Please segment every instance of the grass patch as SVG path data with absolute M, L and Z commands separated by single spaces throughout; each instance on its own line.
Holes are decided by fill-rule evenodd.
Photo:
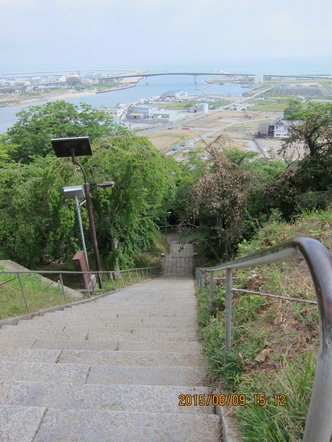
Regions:
M 39 274 L 20 274 L 20 281 L 16 273 L 1 273 L 5 268 L 0 265 L 0 320 L 9 318 L 72 302 L 78 301 L 66 292 L 66 302 L 64 298 L 61 286 L 57 280 L 52 282 L 61 272 L 62 267 L 55 269 L 54 265 L 51 270 L 58 270 L 58 274 L 48 275 L 47 279 L 42 278 Z M 143 255 L 136 259 L 141 259 L 141 264 L 142 270 L 133 271 L 109 272 L 103 274 L 103 292 L 111 292 L 123 288 L 128 287 L 133 284 L 145 281 L 153 276 L 157 272 L 144 268 L 152 265 L 158 270 L 158 263 L 148 256 L 144 262 L 142 261 L 143 257 L 148 255 Z M 77 275 L 73 274 L 64 274 L 72 287 L 76 290 L 79 290 Z M 86 295 L 86 297 L 92 297 L 101 293 L 97 291 Z M 23 285 L 24 296 L 23 296 L 21 284 Z
M 20 283 L 16 274 L 0 274 L 0 319 L 3 319 L 32 312 L 53 306 L 60 305 L 65 303 L 61 287 L 54 284 L 49 285 L 42 280 L 39 275 L 31 274 L 21 274 L 21 280 L 29 310 L 27 310 L 22 292 Z M 67 301 L 72 300 L 67 294 Z
M 254 106 L 250 107 L 250 111 L 274 112 L 282 112 L 288 107 L 289 103 L 289 98 L 285 99 L 277 99 L 271 100 L 267 99 L 263 100 L 255 100 L 254 102 Z

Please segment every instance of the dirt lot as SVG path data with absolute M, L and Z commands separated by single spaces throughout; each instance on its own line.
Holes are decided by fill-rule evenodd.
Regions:
M 152 131 L 145 134 L 156 147 L 164 152 L 172 151 L 173 146 L 178 145 L 186 141 L 191 141 L 196 149 L 211 141 L 221 134 L 226 134 L 229 138 L 229 147 L 246 148 L 247 142 L 254 139 L 254 135 L 258 128 L 261 122 L 267 122 L 275 120 L 281 113 L 262 112 L 246 110 L 245 112 L 241 111 L 236 111 L 222 110 L 193 120 L 181 123 L 178 127 Z M 177 152 L 175 156 L 180 156 L 181 152 Z

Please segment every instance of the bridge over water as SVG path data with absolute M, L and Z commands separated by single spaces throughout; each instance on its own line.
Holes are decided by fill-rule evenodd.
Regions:
M 241 73 L 219 72 L 205 72 L 195 71 L 193 72 L 152 72 L 138 73 L 119 75 L 115 75 L 108 78 L 104 78 L 104 80 L 131 78 L 138 77 L 145 78 L 147 85 L 149 77 L 168 76 L 190 76 L 194 77 L 194 82 L 196 85 L 198 76 L 211 77 L 224 77 L 228 78 L 233 77 L 240 77 L 245 80 L 255 78 L 256 74 L 254 73 Z M 313 74 L 303 75 L 273 74 L 262 74 L 264 80 L 279 79 L 287 79 L 287 78 L 304 80 L 307 79 L 332 79 L 332 74 L 320 75 Z

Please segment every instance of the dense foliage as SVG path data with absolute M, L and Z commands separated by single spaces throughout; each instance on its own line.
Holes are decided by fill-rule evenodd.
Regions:
M 293 163 L 266 190 L 266 198 L 268 202 L 262 210 L 269 210 L 278 209 L 282 217 L 288 221 L 299 215 L 303 210 L 324 209 L 331 203 L 332 189 L 332 103 L 309 103 L 303 104 L 293 100 L 285 111 L 285 115 L 292 123 L 289 130 L 290 136 L 284 143 L 282 151 L 286 155 L 295 151 L 304 158 Z
M 261 208 L 264 198 L 264 191 L 267 185 L 275 180 L 279 173 L 285 169 L 285 163 L 279 159 L 257 158 L 257 154 L 233 149 L 225 149 L 228 140 L 223 137 L 219 137 L 206 146 L 204 151 L 193 153 L 188 157 L 188 161 L 181 164 L 181 179 L 178 185 L 177 196 L 172 213 L 177 216 L 187 227 L 187 240 L 194 241 L 199 256 L 215 262 L 230 258 L 236 250 L 237 244 L 244 238 L 249 239 L 267 218 L 267 215 L 261 212 Z
M 233 162 L 229 161 L 216 142 L 207 147 L 212 160 L 212 164 L 210 168 L 194 185 L 191 192 L 190 204 L 192 211 L 192 217 L 198 228 L 197 245 L 200 246 L 202 241 L 205 243 L 204 249 L 212 251 L 219 260 L 230 255 L 241 238 L 244 227 L 244 217 L 246 205 L 244 190 L 245 172 Z
M 291 121 L 290 136 L 282 148 L 285 154 L 300 148 L 304 158 L 288 164 L 279 158 L 258 158 L 256 153 L 227 149 L 228 143 L 224 137 L 219 137 L 203 149 L 190 152 L 186 160 L 178 164 L 155 149 L 147 139 L 133 135 L 121 125 L 115 125 L 105 113 L 83 104 L 79 107 L 61 101 L 40 106 L 33 106 L 18 113 L 18 120 L 0 140 L 0 257 L 14 259 L 29 266 L 38 266 L 42 261 L 66 260 L 76 252 L 80 245 L 74 202 L 64 198 L 61 187 L 83 183 L 82 173 L 74 168 L 69 159 L 56 159 L 51 149 L 50 138 L 88 135 L 92 141 L 93 155 L 81 159 L 91 186 L 106 180 L 113 180 L 116 184 L 113 189 L 93 189 L 92 200 L 100 251 L 104 262 L 109 266 L 122 267 L 134 265 L 134 257 L 153 243 L 159 235 L 158 225 L 164 225 L 166 212 L 171 211 L 171 222 L 187 227 L 186 240 L 195 242 L 197 251 L 203 259 L 218 261 L 232 257 L 242 239 L 248 239 L 272 217 L 278 216 L 291 221 L 305 209 L 324 208 L 330 204 L 332 192 L 332 104 L 307 104 L 291 101 L 284 115 Z M 86 209 L 83 205 L 82 212 L 84 227 L 88 230 Z
M 79 107 L 64 101 L 54 101 L 41 106 L 31 106 L 26 109 L 23 109 L 17 113 L 18 120 L 8 131 L 8 140 L 17 146 L 16 150 L 11 153 L 11 157 L 16 161 L 30 162 L 34 156 L 45 156 L 52 152 L 50 138 L 61 138 L 68 137 L 89 136 L 91 141 L 97 138 L 109 135 L 117 131 L 121 130 L 121 126 L 114 125 L 111 117 L 104 112 L 93 108 L 90 105 L 82 103 Z
M 34 107 L 30 112 L 30 123 L 24 128 L 23 117 L 26 113 L 20 115 L 19 121 L 9 132 L 11 141 L 4 139 L 0 140 L 0 193 L 0 257 L 4 259 L 12 259 L 28 266 L 37 266 L 44 262 L 57 260 L 64 261 L 71 258 L 77 250 L 81 248 L 75 205 L 73 200 L 65 199 L 62 189 L 65 186 L 83 184 L 83 177 L 81 171 L 73 166 L 70 159 L 57 159 L 54 154 L 47 155 L 48 149 L 30 154 L 35 139 L 40 138 L 40 146 L 48 146 L 49 140 L 46 136 L 82 135 L 78 131 L 78 125 L 85 123 L 87 128 L 90 117 L 92 126 L 100 124 L 100 132 L 91 130 L 93 154 L 91 157 L 82 157 L 81 162 L 92 190 L 91 194 L 99 247 L 104 264 L 115 268 L 133 266 L 135 255 L 151 246 L 159 234 L 157 222 L 164 210 L 164 201 L 166 196 L 171 201 L 174 197 L 176 176 L 171 173 L 176 168 L 171 158 L 167 158 L 157 151 L 146 138 L 134 136 L 122 127 L 115 127 L 109 122 L 104 125 L 91 120 L 99 113 L 85 106 L 80 109 L 81 121 L 68 127 L 68 132 L 51 132 L 44 131 L 52 112 L 49 108 L 44 117 L 41 116 L 47 105 L 40 108 Z M 89 251 L 88 219 L 85 205 L 82 205 L 82 216 Z M 113 189 L 94 188 L 94 185 L 112 179 L 116 184 Z M 65 111 L 74 109 L 61 101 L 52 109 Z M 15 162 L 26 147 L 28 165 L 21 161 Z M 65 118 L 59 120 L 56 113 L 54 128 L 59 129 Z

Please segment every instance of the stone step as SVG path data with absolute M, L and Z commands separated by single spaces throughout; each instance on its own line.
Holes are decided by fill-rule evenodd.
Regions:
M 92 314 L 99 311 L 98 306 L 100 305 L 107 308 L 107 310 L 111 311 L 115 310 L 116 313 L 121 312 L 125 313 L 126 312 L 153 312 L 165 309 L 168 311 L 179 311 L 179 309 L 188 309 L 196 306 L 196 301 L 195 296 L 189 299 L 183 301 L 176 297 L 158 297 L 155 293 L 149 298 L 146 296 L 137 297 L 134 294 L 127 298 L 123 296 L 117 299 L 115 299 L 112 294 L 103 298 L 80 303 L 69 306 L 62 311 L 68 312 L 68 308 L 74 308 L 79 311 L 91 311 Z M 59 311 L 57 309 L 54 313 Z
M 215 415 L 208 415 L 198 414 L 194 415 L 178 414 L 158 414 L 132 413 L 117 411 L 96 411 L 92 413 L 88 410 L 59 410 L 51 408 L 47 410 L 42 423 L 35 437 L 33 442 L 52 442 L 56 441 L 61 442 L 77 441 L 82 442 L 108 442 L 112 441 L 119 442 L 184 442 L 195 442 L 199 441 L 210 442 L 220 441 L 220 419 Z
M 97 317 L 93 319 L 90 316 L 89 318 L 80 316 L 78 317 L 70 316 L 72 317 L 60 317 L 54 318 L 51 316 L 43 317 L 35 317 L 31 320 L 27 321 L 26 320 L 18 322 L 16 325 L 27 327 L 33 327 L 50 325 L 50 326 L 70 324 L 74 326 L 85 326 L 89 327 L 102 326 L 106 327 L 109 324 L 133 324 L 131 325 L 140 324 L 138 325 L 144 324 L 148 327 L 159 327 L 163 328 L 182 327 L 186 328 L 191 327 L 196 327 L 196 319 L 190 320 L 182 318 L 181 319 L 165 318 L 150 318 L 129 316 L 111 316 Z M 9 324 L 6 324 L 2 326 L 3 330 Z
M 143 385 L 163 385 L 167 386 L 171 385 L 194 386 L 206 386 L 210 385 L 210 380 L 207 375 L 206 367 L 188 366 L 181 367 L 177 366 L 169 366 L 158 367 L 157 371 L 155 367 L 143 367 L 131 366 L 127 367 L 123 366 L 114 367 L 103 365 L 98 366 L 94 365 L 90 369 L 87 383 L 100 384 L 119 384 L 134 385 L 138 384 Z
M 151 351 L 182 352 L 201 353 L 201 345 L 198 341 L 184 342 L 165 341 L 161 342 L 155 341 L 118 341 L 81 340 L 49 339 L 37 338 L 33 337 L 21 337 L 21 339 L 9 337 L 0 337 L 0 348 L 4 348 L 8 347 L 13 348 L 34 348 L 56 350 L 56 349 L 81 350 L 87 350 L 100 351 L 104 350 L 127 351 Z
M 76 384 L 56 382 L 39 382 L 5 381 L 0 384 L 0 406 L 19 405 L 30 407 L 39 407 L 63 409 L 101 410 L 140 412 L 148 413 L 213 414 L 211 389 L 207 387 L 171 386 L 122 385 Z M 179 406 L 179 395 L 187 395 L 188 406 Z M 210 397 L 209 405 L 198 406 L 200 397 L 207 403 Z
M 136 313 L 134 312 L 143 313 L 155 313 L 164 310 L 172 312 L 173 311 L 180 313 L 180 309 L 187 309 L 195 307 L 195 298 L 189 302 L 180 302 L 175 299 L 167 299 L 167 300 L 155 298 L 155 297 L 148 302 L 142 298 L 134 300 L 135 299 L 122 299 L 120 304 L 118 301 L 112 303 L 111 297 L 109 298 L 105 298 L 98 301 L 92 301 L 74 305 L 63 310 L 58 310 L 54 311 L 55 315 L 58 311 L 68 312 L 68 308 L 75 308 L 75 310 L 82 312 L 91 312 L 93 315 L 100 311 L 98 307 L 100 305 L 115 313 Z
M 204 358 L 196 353 L 191 354 L 190 352 L 183 353 L 150 351 L 110 351 L 104 350 L 100 351 L 80 350 L 59 350 L 37 349 L 15 348 L 0 348 L 0 360 L 4 362 L 37 362 L 58 363 L 81 364 L 123 366 L 153 366 L 157 367 L 162 366 L 195 366 L 204 365 Z
M 60 349 L 51 350 L 47 349 L 41 349 L 19 348 L 14 348 L 0 348 L 0 361 L 5 362 L 32 362 L 53 363 L 57 362 L 61 354 L 62 350 Z
M 46 322 L 42 323 L 37 323 L 21 322 L 16 325 L 3 325 L 1 329 L 3 331 L 18 331 L 22 330 L 27 331 L 34 331 L 42 333 L 46 330 L 59 333 L 65 332 L 73 332 L 96 331 L 100 332 L 115 331 L 119 331 L 124 332 L 132 330 L 149 330 L 153 329 L 162 332 L 172 332 L 185 331 L 191 333 L 197 332 L 197 326 L 194 324 L 188 325 L 184 325 L 177 323 L 162 326 L 161 324 L 156 323 L 134 322 L 130 321 L 130 322 L 115 321 L 106 323 L 97 322 L 89 323 L 81 322 L 73 323 L 68 320 L 68 321 L 61 323 L 63 324 Z
M 127 318 L 140 321 L 142 320 L 156 320 L 164 318 L 164 319 L 187 320 L 187 319 L 191 320 L 196 318 L 195 306 L 193 305 L 181 307 L 169 310 L 165 307 L 159 311 L 155 309 L 140 309 L 139 306 L 128 309 L 123 306 L 111 305 L 113 306 L 106 306 L 100 310 L 94 309 L 79 309 L 80 306 L 74 306 L 51 312 L 47 312 L 42 315 L 37 315 L 30 319 L 26 319 L 26 321 L 36 321 L 47 317 L 51 319 L 74 318 L 72 319 L 78 318 L 84 320 L 100 320 L 120 317 L 123 320 Z
M 175 366 L 150 367 L 138 366 L 115 366 L 80 364 L 46 363 L 0 362 L 0 379 L 9 381 L 13 380 L 20 381 L 31 381 L 48 382 L 52 381 L 85 384 L 103 384 L 108 385 L 113 384 L 138 385 L 159 385 L 208 386 L 209 380 L 206 374 L 206 369 L 202 367 L 190 366 L 179 367 Z
M 39 330 L 24 330 L 15 329 L 11 330 L 0 330 L 0 338 L 9 338 L 16 339 L 33 337 L 36 339 L 41 337 L 48 339 L 67 339 L 84 340 L 123 341 L 127 340 L 142 341 L 172 341 L 176 342 L 180 341 L 185 342 L 198 340 L 198 333 L 186 333 L 186 331 L 166 331 L 159 332 L 155 330 L 145 330 L 133 329 L 127 332 L 103 331 L 88 331 L 84 330 L 80 331 L 67 331 L 65 330 L 61 333 L 45 329 L 41 334 Z
M 81 364 L 62 364 L 31 362 L 0 362 L 0 377 L 1 381 L 7 380 L 24 381 L 31 381 L 50 382 L 54 380 L 59 382 L 76 383 L 81 384 L 87 381 L 89 371 L 91 367 L 89 365 Z
M 192 311 L 194 306 L 188 306 L 171 309 L 162 308 L 158 309 L 142 309 L 136 308 L 132 310 L 126 309 L 124 305 L 120 308 L 115 308 L 112 306 L 107 306 L 111 311 L 107 318 L 108 319 L 115 317 L 125 318 L 135 320 L 136 317 L 138 321 L 151 319 L 154 320 L 170 318 L 179 321 L 185 317 L 186 320 L 195 321 L 196 313 Z M 65 310 L 54 312 L 49 312 L 40 318 L 47 316 L 51 318 L 79 318 L 99 320 L 105 318 L 105 314 L 102 309 L 98 312 L 97 310 L 87 309 L 81 310 L 77 309 L 71 314 Z M 184 315 L 184 311 L 188 310 L 189 312 Z M 72 311 L 73 307 L 68 310 Z
M 124 366 L 148 366 L 152 367 L 167 366 L 204 366 L 204 359 L 196 354 L 184 353 L 152 352 L 144 351 L 146 352 L 133 351 L 129 352 L 117 351 L 93 351 L 63 350 L 58 361 L 60 363 L 82 363 L 96 365 L 110 365 L 115 366 L 119 365 Z
M 61 410 L 54 408 L 14 406 L 0 406 L 0 440 L 4 442 L 71 442 L 75 441 L 84 442 L 157 442 L 195 442 L 199 441 L 220 442 L 220 419 L 216 415 L 200 414 L 164 414 L 156 413 L 152 414 L 97 410 L 92 413 L 88 410 Z
M 6 406 L 0 406 L 0 441 L 7 442 L 32 442 L 36 433 L 37 432 L 46 412 L 46 409 L 41 407 Z

